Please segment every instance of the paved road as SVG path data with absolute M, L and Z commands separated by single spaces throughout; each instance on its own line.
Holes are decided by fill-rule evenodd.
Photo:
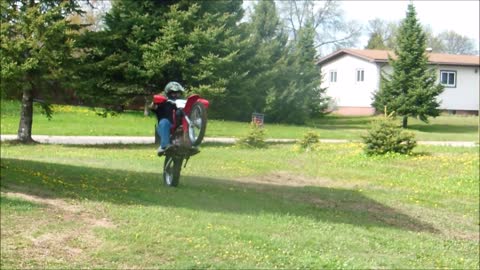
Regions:
M 33 135 L 32 138 L 40 143 L 55 144 L 71 144 L 84 145 L 107 144 L 154 144 L 154 137 L 130 136 L 59 136 L 37 135 Z M 466 147 L 473 147 L 479 145 L 475 142 L 467 141 L 418 141 L 418 144 L 435 145 Z M 232 144 L 236 142 L 234 138 L 215 137 L 206 137 L 203 142 Z M 291 139 L 268 139 L 267 142 L 284 143 L 293 143 L 297 140 Z M 344 143 L 349 142 L 349 140 L 321 139 L 320 141 L 324 143 Z M 0 135 L 1 141 L 15 140 L 17 135 Z

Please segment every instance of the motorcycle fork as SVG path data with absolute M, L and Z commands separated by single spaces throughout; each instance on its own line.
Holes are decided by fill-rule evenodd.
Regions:
M 182 121 L 183 129 L 184 133 L 188 133 L 189 132 L 189 128 L 191 124 L 191 121 L 187 115 L 184 115 L 182 119 Z
M 186 168 L 188 162 L 190 157 L 188 157 L 190 156 L 186 157 L 184 163 L 183 168 Z
M 184 136 L 186 136 L 187 137 L 190 144 L 192 144 L 194 140 L 193 136 L 195 136 L 192 134 L 193 130 L 192 123 L 189 117 L 185 114 L 182 120 L 183 122 L 183 128 Z

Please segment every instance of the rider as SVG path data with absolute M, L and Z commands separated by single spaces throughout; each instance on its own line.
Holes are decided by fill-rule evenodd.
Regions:
M 157 132 L 161 138 L 161 142 L 160 146 L 157 150 L 157 154 L 161 155 L 168 149 L 172 146 L 170 143 L 170 130 L 173 123 L 173 113 L 176 108 L 175 100 L 182 97 L 185 90 L 179 82 L 171 81 L 166 85 L 164 90 L 168 100 L 160 104 L 156 104 L 152 103 L 150 108 L 156 115 L 158 122 L 157 128 Z

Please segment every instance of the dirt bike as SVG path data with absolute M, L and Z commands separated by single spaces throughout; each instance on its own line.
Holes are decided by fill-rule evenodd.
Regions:
M 154 95 L 154 103 L 159 104 L 166 102 L 175 102 L 177 109 L 173 113 L 173 124 L 170 130 L 170 139 L 172 146 L 165 153 L 165 159 L 163 169 L 163 181 L 166 186 L 175 187 L 179 184 L 181 168 L 186 166 L 190 157 L 199 153 L 198 147 L 201 143 L 205 134 L 207 122 L 207 109 L 209 105 L 208 100 L 202 98 L 198 95 L 194 95 L 190 96 L 186 99 L 168 100 L 165 96 L 159 95 Z

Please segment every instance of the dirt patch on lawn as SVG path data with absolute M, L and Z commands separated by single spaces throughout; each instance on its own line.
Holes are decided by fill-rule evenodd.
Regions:
M 61 199 L 53 198 L 47 198 L 18 192 L 2 191 L 2 196 L 9 198 L 16 198 L 45 206 L 32 216 L 28 213 L 22 214 L 2 212 L 2 227 L 1 233 L 2 241 L 2 258 L 14 262 L 13 264 L 20 268 L 49 268 L 56 265 L 63 266 L 84 265 L 90 261 L 86 251 L 97 249 L 102 243 L 94 232 L 95 228 L 106 228 L 113 229 L 117 226 L 107 218 L 99 216 L 104 212 L 100 210 L 94 212 L 78 204 L 73 204 Z
M 289 186 L 295 187 L 304 186 L 336 187 L 339 188 L 356 188 L 361 186 L 366 185 L 366 183 L 360 182 L 351 182 L 337 181 L 325 178 L 315 178 L 307 177 L 300 175 L 292 175 L 291 173 L 282 171 L 277 172 L 266 175 L 248 177 L 244 177 L 235 179 L 241 182 L 252 183 L 260 183 L 276 185 Z
M 32 195 L 16 192 L 2 192 L 2 194 L 8 197 L 14 197 L 39 204 L 47 205 L 51 211 L 53 211 L 57 214 L 63 214 L 64 219 L 67 221 L 78 221 L 88 226 L 92 227 L 96 227 L 115 228 L 115 225 L 111 221 L 104 217 L 100 218 L 95 215 L 91 212 L 87 210 L 83 207 L 79 205 L 72 204 L 60 199 L 43 198 L 38 196 Z

